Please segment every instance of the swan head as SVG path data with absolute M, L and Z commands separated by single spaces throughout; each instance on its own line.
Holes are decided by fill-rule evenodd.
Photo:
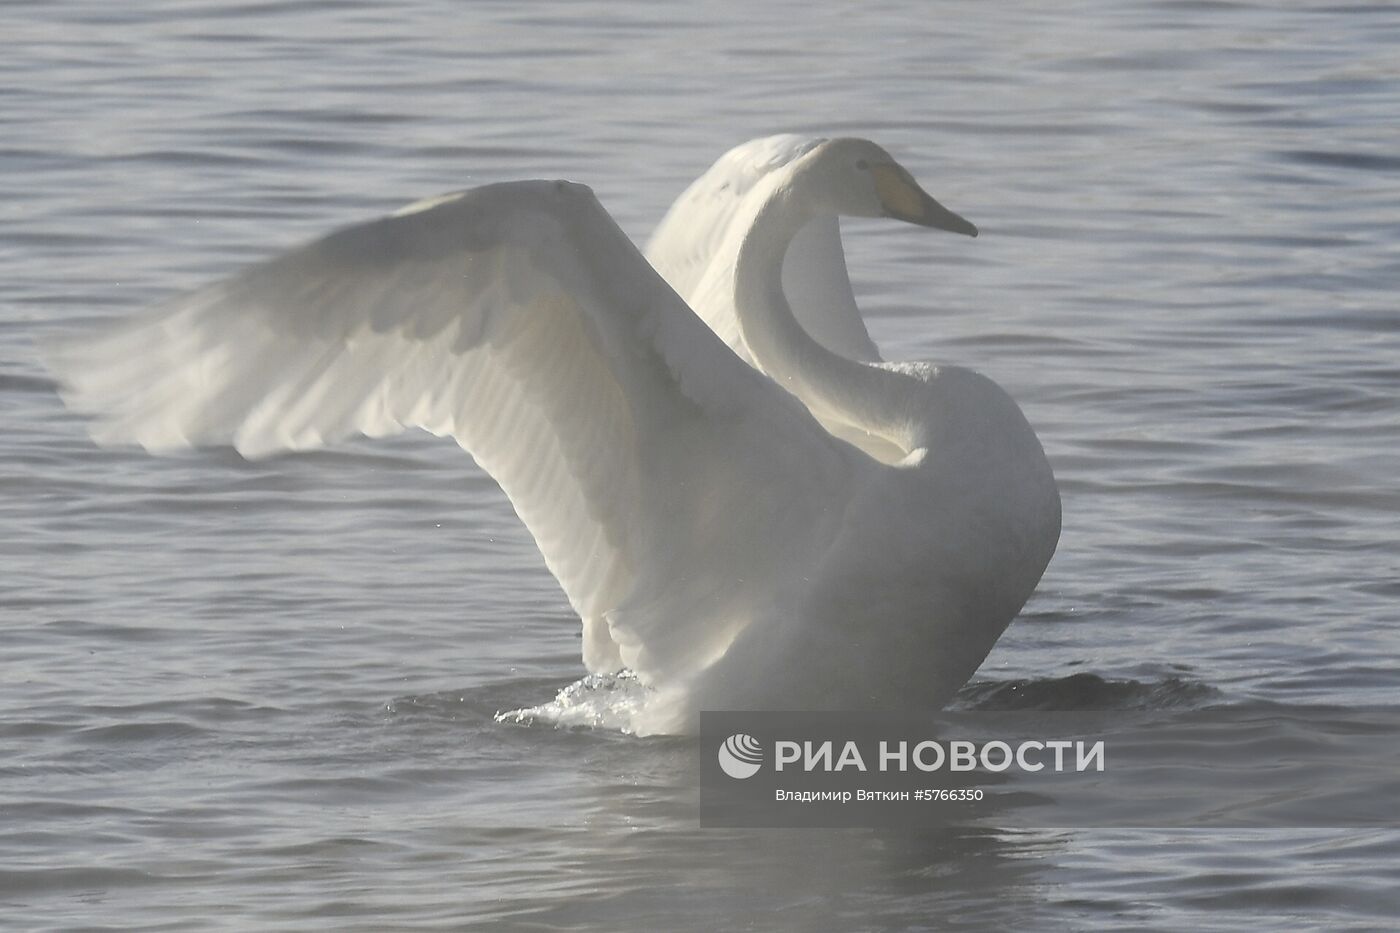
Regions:
M 804 157 L 795 183 L 801 184 L 835 213 L 846 216 L 887 217 L 918 225 L 976 237 L 979 231 L 971 222 L 943 206 L 921 188 L 909 172 L 878 145 L 865 139 L 843 138 L 822 143 Z

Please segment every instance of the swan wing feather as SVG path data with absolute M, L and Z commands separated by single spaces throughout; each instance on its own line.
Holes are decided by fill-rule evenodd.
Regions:
M 134 442 L 153 451 L 229 443 L 249 458 L 320 447 L 355 434 L 383 437 L 413 426 L 456 439 L 502 486 L 584 624 L 584 661 L 595 671 L 630 665 L 645 679 L 691 674 L 720 654 L 742 626 L 779 602 L 786 579 L 811 556 L 794 553 L 832 539 L 834 515 L 809 507 L 814 500 L 838 508 L 859 465 L 849 449 L 829 437 L 797 401 L 730 352 L 652 269 L 586 187 L 560 182 L 512 182 L 447 196 L 330 235 L 182 297 L 97 336 L 86 336 L 49 348 L 69 406 L 96 416 L 92 434 L 103 443 Z

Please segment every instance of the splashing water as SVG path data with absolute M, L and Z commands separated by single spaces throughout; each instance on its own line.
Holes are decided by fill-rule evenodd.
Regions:
M 537 706 L 495 713 L 495 721 L 503 723 L 531 724 L 537 721 L 565 728 L 585 727 L 619 731 L 626 734 L 638 733 L 642 715 L 656 695 L 656 691 L 642 683 L 633 671 L 624 670 L 615 674 L 590 674 L 560 690 L 553 700 Z

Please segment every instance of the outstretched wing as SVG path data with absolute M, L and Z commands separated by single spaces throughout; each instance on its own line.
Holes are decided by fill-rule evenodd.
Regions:
M 803 503 L 829 501 L 836 510 L 857 466 L 796 401 L 729 352 L 655 273 L 586 187 L 560 182 L 516 182 L 446 196 L 331 235 L 167 304 L 110 332 L 50 349 L 69 406 L 96 415 L 93 434 L 101 442 L 135 442 L 155 451 L 194 445 L 231 444 L 248 457 L 320 446 L 354 434 L 387 435 L 412 425 L 455 438 L 502 486 L 585 624 L 585 662 L 596 671 L 627 664 L 649 679 L 686 674 L 720 654 L 735 633 L 773 601 L 800 549 L 816 547 L 832 517 Z
M 761 179 L 784 168 L 827 140 L 788 134 L 753 139 L 725 153 L 677 198 L 647 244 L 646 257 L 676 291 L 739 356 L 753 363 L 740 333 L 733 302 L 733 269 L 751 210 L 744 209 Z M 783 288 L 796 317 L 810 335 L 831 350 L 853 360 L 878 361 L 879 355 L 856 305 L 845 262 L 837 215 L 831 214 L 810 221 L 792 241 L 785 258 L 782 274 Z

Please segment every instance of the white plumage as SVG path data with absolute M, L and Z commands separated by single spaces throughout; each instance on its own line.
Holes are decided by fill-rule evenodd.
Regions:
M 793 163 L 828 140 L 789 133 L 754 139 L 727 151 L 677 198 L 648 242 L 645 256 L 675 290 L 743 360 L 754 362 L 739 332 L 738 318 L 734 305 L 734 271 L 744 223 L 766 191 L 766 183 L 790 171 Z M 791 241 L 782 264 L 782 288 L 802 328 L 826 348 L 850 359 L 876 362 L 881 358 L 856 304 L 841 243 L 838 216 L 834 212 L 812 217 Z
M 584 664 L 597 673 L 630 666 L 653 690 L 630 726 L 640 731 L 684 731 L 698 708 L 851 707 L 940 704 L 969 676 L 1033 589 L 1058 537 L 1059 499 L 1038 442 L 1011 400 L 988 380 L 964 370 L 857 362 L 828 351 L 796 327 L 777 282 L 787 244 L 803 228 L 843 213 L 879 213 L 971 233 L 970 225 L 938 206 L 879 148 L 860 140 L 816 144 L 750 186 L 755 192 L 696 249 L 702 279 L 730 282 L 733 332 L 755 369 L 717 338 L 646 261 L 585 187 L 564 182 L 516 182 L 444 196 L 339 232 L 188 295 L 108 332 L 51 350 L 69 405 L 96 416 L 93 433 L 100 442 L 136 442 L 151 450 L 229 443 L 249 458 L 328 444 L 357 433 L 380 437 L 412 426 L 454 438 L 501 484 L 584 623 Z M 823 423 L 864 436 L 860 449 L 834 436 Z

